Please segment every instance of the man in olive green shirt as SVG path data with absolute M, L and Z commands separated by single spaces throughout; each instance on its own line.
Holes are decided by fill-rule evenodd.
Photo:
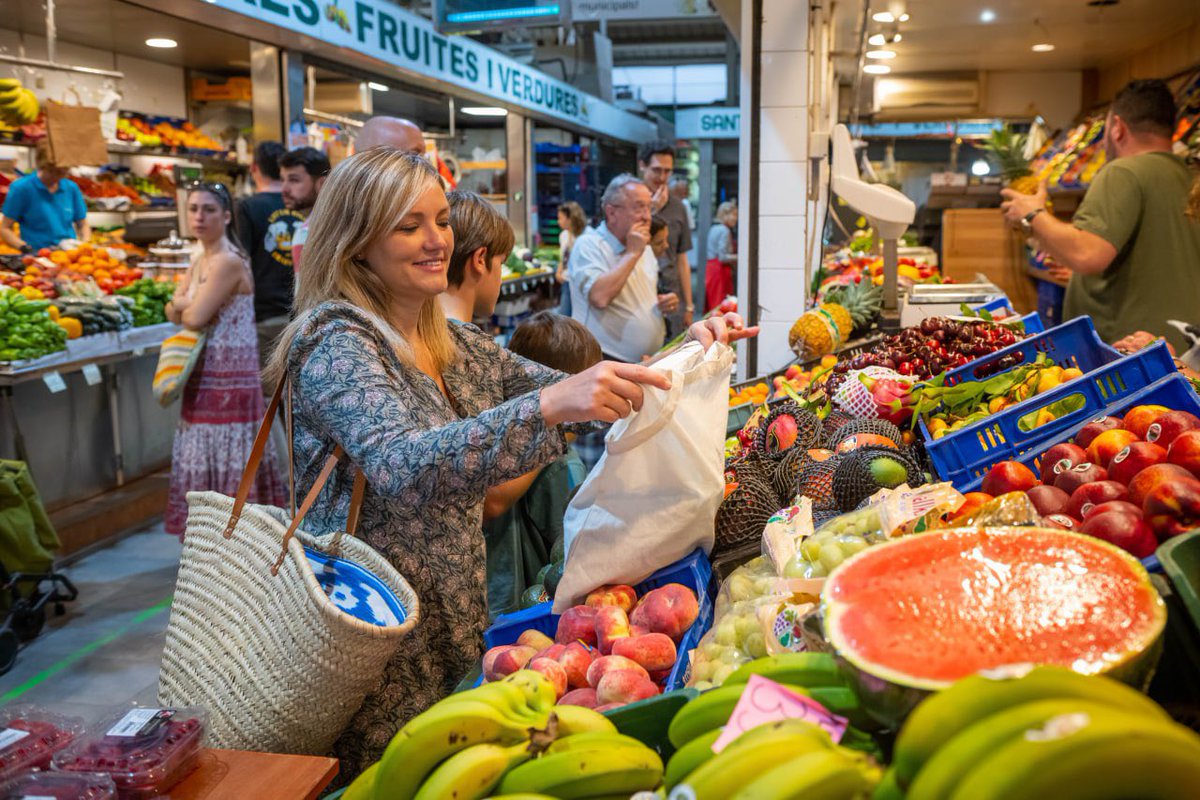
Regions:
M 1200 223 L 1186 216 L 1187 198 L 1195 176 L 1170 149 L 1176 114 L 1173 97 L 1163 81 L 1141 80 L 1130 83 L 1116 95 L 1106 119 L 1106 150 L 1110 162 L 1100 170 L 1070 224 L 1045 212 L 1046 192 L 1044 184 L 1035 195 L 1024 195 L 1005 188 L 1002 208 L 1008 222 L 1025 226 L 1048 254 L 1072 273 L 1066 293 L 1064 319 L 1090 314 L 1102 339 L 1111 343 L 1139 330 L 1166 337 L 1178 350 L 1187 349 L 1182 334 L 1167 325 L 1166 320 L 1200 321 Z

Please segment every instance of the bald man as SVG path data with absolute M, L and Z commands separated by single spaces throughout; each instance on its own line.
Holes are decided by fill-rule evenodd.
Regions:
M 425 154 L 425 145 L 423 133 L 417 125 L 407 119 L 383 116 L 376 116 L 368 120 L 359 131 L 355 143 L 356 153 L 378 146 L 388 146 L 418 155 Z

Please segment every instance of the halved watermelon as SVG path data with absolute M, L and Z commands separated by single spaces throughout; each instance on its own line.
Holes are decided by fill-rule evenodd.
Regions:
M 1139 561 L 1123 551 L 1096 538 L 1063 530 L 1003 527 L 939 531 L 907 537 L 867 549 L 847 560 L 830 574 L 821 596 L 824 633 L 869 710 L 886 725 L 897 725 L 924 696 L 970 674 L 1021 664 L 1058 664 L 1086 674 L 1107 674 L 1144 690 L 1159 655 L 1166 616 L 1165 606 Z

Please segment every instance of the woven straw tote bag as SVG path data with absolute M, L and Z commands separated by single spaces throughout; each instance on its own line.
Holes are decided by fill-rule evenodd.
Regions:
M 386 663 L 419 620 L 418 599 L 408 583 L 381 555 L 353 536 L 366 485 L 361 472 L 356 474 L 347 529 L 351 536 L 314 537 L 298 529 L 343 454 L 339 446 L 329 458 L 300 507 L 291 517 L 281 509 L 246 503 L 282 394 L 282 384 L 274 393 L 235 498 L 212 492 L 190 492 L 187 528 L 160 671 L 158 702 L 165 706 L 202 706 L 209 710 L 212 747 L 284 753 L 327 754 L 369 692 L 378 687 Z

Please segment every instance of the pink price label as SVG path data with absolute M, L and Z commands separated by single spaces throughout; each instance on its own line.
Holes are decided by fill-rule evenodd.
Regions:
M 824 729 L 835 743 L 839 743 L 847 727 L 847 719 L 833 714 L 816 701 L 792 691 L 783 685 L 757 675 L 752 675 L 720 737 L 713 743 L 712 750 L 718 754 L 743 733 L 764 724 L 790 718 L 802 718 Z

